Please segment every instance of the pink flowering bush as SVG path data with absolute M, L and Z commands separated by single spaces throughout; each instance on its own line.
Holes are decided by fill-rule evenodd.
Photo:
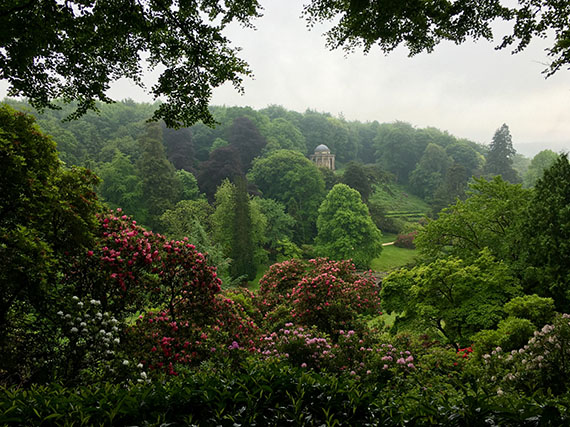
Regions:
M 339 331 L 339 337 L 336 343 L 326 334 L 319 331 L 316 327 L 308 328 L 287 323 L 285 327 L 276 332 L 263 335 L 259 338 L 257 353 L 266 359 L 279 359 L 294 366 L 309 369 L 345 374 L 362 378 L 367 377 L 376 381 L 381 380 L 386 380 L 396 374 L 402 374 L 416 370 L 413 357 L 410 351 L 400 351 L 390 344 L 380 343 L 370 335 L 361 335 L 352 330 L 344 331 Z
M 377 314 L 380 310 L 380 302 L 377 288 L 373 280 L 366 278 L 360 278 L 352 282 L 348 282 L 327 272 L 312 278 L 305 278 L 295 286 L 291 293 L 292 315 L 296 323 L 304 325 L 314 325 L 323 331 L 332 334 L 341 329 L 348 329 L 356 327 L 358 316 L 365 314 Z
M 398 234 L 398 235 L 394 243 L 395 246 L 397 247 L 409 249 L 415 249 L 415 245 L 414 240 L 418 233 L 417 231 L 412 231 L 412 232 L 404 234 Z
M 160 257 L 158 241 L 160 237 L 142 228 L 119 210 L 99 216 L 99 236 L 96 246 L 80 257 L 76 257 L 70 268 L 65 281 L 75 288 L 75 293 L 80 296 L 89 296 L 101 301 L 103 309 L 111 311 L 116 314 L 127 311 L 133 311 L 145 304 L 150 294 L 158 291 L 157 278 L 153 273 L 153 269 Z
M 306 328 L 299 326 L 295 327 L 292 323 L 286 323 L 285 327 L 276 332 L 263 335 L 259 339 L 258 347 L 257 351 L 263 358 L 268 359 L 278 358 L 286 361 L 294 366 L 318 370 L 330 366 L 330 359 L 335 357 L 332 351 L 332 345 L 328 336 L 318 331 L 315 327 L 311 328 Z
M 258 292 L 260 309 L 264 312 L 268 312 L 276 306 L 288 299 L 288 295 L 294 286 L 306 276 L 307 265 L 304 261 L 297 259 L 292 259 L 279 263 L 273 264 L 265 275 L 259 281 L 260 287 Z
M 358 317 L 364 314 L 377 314 L 380 310 L 378 290 L 373 279 L 357 274 L 354 264 L 349 261 L 334 261 L 322 258 L 307 261 L 293 260 L 274 265 L 261 281 L 258 306 L 264 317 L 265 322 L 272 331 L 276 331 L 288 322 L 308 327 L 315 326 L 322 332 L 335 335 L 339 329 L 348 329 L 355 328 L 358 322 Z
M 416 370 L 414 355 L 408 350 L 399 350 L 392 344 L 379 342 L 374 335 L 368 332 L 359 333 L 353 330 L 340 330 L 338 339 L 333 348 L 333 352 L 336 356 L 334 360 L 334 370 L 376 381 L 385 381 L 395 375 L 399 375 Z

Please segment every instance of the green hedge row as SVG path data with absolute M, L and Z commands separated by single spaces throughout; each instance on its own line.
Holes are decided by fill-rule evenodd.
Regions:
M 430 384 L 412 386 L 389 384 L 382 386 L 349 376 L 334 376 L 270 363 L 258 364 L 239 370 L 213 368 L 175 378 L 162 383 L 140 384 L 131 386 L 106 384 L 67 388 L 57 385 L 35 386 L 28 390 L 0 388 L 0 425 L 143 425 L 256 426 L 279 425 L 367 426 L 438 425 L 461 426 L 502 425 L 567 425 L 569 420 L 564 408 L 568 406 L 568 396 L 559 397 L 555 400 L 517 396 L 502 396 L 490 395 L 461 384 L 452 387 Z

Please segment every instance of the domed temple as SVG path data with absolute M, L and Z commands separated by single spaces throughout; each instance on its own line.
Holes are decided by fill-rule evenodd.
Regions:
M 335 171 L 335 155 L 331 153 L 329 148 L 323 144 L 319 144 L 315 149 L 314 154 L 310 156 L 310 160 L 314 162 L 318 168 L 319 167 L 327 168 Z

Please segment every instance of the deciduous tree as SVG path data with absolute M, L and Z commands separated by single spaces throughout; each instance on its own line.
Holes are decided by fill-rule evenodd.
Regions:
M 351 259 L 358 267 L 369 267 L 372 260 L 381 254 L 382 249 L 381 238 L 381 232 L 377 229 L 369 215 L 368 209 L 361 199 L 360 194 L 355 190 L 344 184 L 336 184 L 328 194 L 319 209 L 317 223 L 318 234 L 315 241 L 316 249 L 320 256 L 329 257 L 336 260 Z
M 4 345 L 3 341 L 10 317 L 17 322 L 30 321 L 21 317 L 47 312 L 56 291 L 56 279 L 59 275 L 66 255 L 81 253 L 92 243 L 97 221 L 95 214 L 100 208 L 94 190 L 98 180 L 90 171 L 78 168 L 64 169 L 58 158 L 55 144 L 50 138 L 39 131 L 32 116 L 17 112 L 5 105 L 0 105 L 0 189 L 0 258 L 2 262 L 0 273 L 0 345 Z M 10 316 L 11 311 L 15 306 L 17 312 Z
M 498 259 L 508 262 L 515 262 L 519 259 L 522 243 L 528 236 L 521 234 L 520 227 L 531 199 L 531 193 L 520 186 L 508 183 L 500 177 L 496 177 L 489 182 L 483 178 L 476 178 L 470 186 L 468 196 L 464 201 L 460 200 L 442 211 L 438 219 L 430 221 L 427 225 L 418 235 L 415 241 L 417 247 L 425 255 L 435 257 L 442 257 L 453 255 L 466 260 L 470 260 L 478 256 L 479 252 L 485 248 L 489 249 L 491 254 Z
M 470 262 L 454 257 L 437 260 L 429 264 L 417 266 L 410 270 L 403 269 L 390 274 L 383 282 L 381 297 L 384 309 L 388 312 L 398 313 L 399 317 L 395 327 L 410 325 L 433 328 L 439 331 L 452 343 L 457 346 L 469 344 L 472 335 L 482 329 L 495 327 L 503 316 L 503 305 L 521 292 L 520 284 L 513 278 L 507 265 L 494 258 L 488 249 L 483 249 Z
M 504 36 L 498 48 L 506 48 L 515 45 L 514 52 L 519 52 L 525 49 L 533 38 L 542 38 L 549 34 L 553 34 L 553 44 L 547 51 L 553 59 L 547 70 L 548 74 L 552 74 L 570 63 L 569 23 L 566 18 L 570 13 L 569 3 L 544 0 L 520 0 L 516 2 L 496 1 L 483 2 L 476 0 L 452 1 L 445 0 L 424 2 L 420 1 L 402 2 L 398 0 L 381 0 L 340 2 L 332 0 L 312 0 L 305 8 L 305 14 L 310 24 L 332 21 L 336 24 L 326 33 L 328 47 L 333 48 L 343 48 L 349 52 L 360 46 L 367 52 L 376 44 L 383 52 L 390 52 L 403 43 L 408 49 L 411 56 L 424 51 L 431 52 L 441 41 L 451 41 L 458 44 L 470 39 L 494 39 L 493 23 L 498 19 L 513 22 L 513 32 Z
M 296 243 L 309 243 L 315 234 L 317 211 L 324 197 L 324 181 L 316 166 L 301 154 L 295 151 L 283 150 L 277 150 L 266 157 L 258 159 L 254 162 L 250 174 L 251 179 L 256 184 L 265 198 L 270 198 L 279 201 L 285 205 L 288 213 L 295 219 L 296 223 L 294 230 L 294 239 Z
M 536 183 L 543 175 L 544 171 L 546 170 L 555 163 L 559 156 L 551 150 L 543 150 L 534 156 L 524 177 L 524 186 L 527 188 L 533 187 Z
M 251 74 L 247 64 L 237 57 L 237 50 L 223 33 L 225 26 L 235 21 L 248 27 L 252 18 L 259 15 L 260 6 L 256 0 L 218 2 L 203 0 L 189 3 L 176 0 L 168 0 L 159 2 L 126 0 L 114 1 L 69 1 L 62 3 L 54 0 L 39 2 L 4 2 L 0 8 L 0 78 L 9 80 L 11 95 L 26 95 L 37 108 L 53 107 L 56 99 L 79 101 L 73 118 L 95 108 L 95 101 L 111 102 L 106 92 L 112 82 L 126 76 L 142 87 L 143 55 L 151 66 L 161 68 L 161 73 L 151 90 L 152 95 L 167 99 L 155 112 L 154 119 L 163 118 L 169 127 L 176 127 L 181 123 L 188 125 L 200 120 L 213 125 L 213 120 L 208 108 L 213 88 L 229 81 L 240 91 L 242 76 Z M 26 37 L 21 36 L 25 27 Z

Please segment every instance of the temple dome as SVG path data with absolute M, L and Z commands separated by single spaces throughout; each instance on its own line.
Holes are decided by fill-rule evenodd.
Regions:
M 330 153 L 330 149 L 325 145 L 323 144 L 319 144 L 315 149 L 315 153 Z

